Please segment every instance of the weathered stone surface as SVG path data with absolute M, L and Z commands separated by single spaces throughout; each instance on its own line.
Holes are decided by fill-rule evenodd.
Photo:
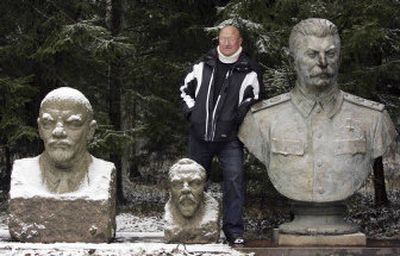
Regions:
M 50 192 L 59 194 L 73 192 L 79 189 L 87 173 L 91 160 L 87 147 L 88 142 L 92 139 L 98 123 L 93 118 L 93 110 L 91 105 L 87 98 L 79 91 L 75 89 L 67 87 L 62 87 L 49 92 L 42 101 L 40 105 L 39 115 L 37 121 L 39 134 L 43 142 L 45 150 L 39 157 L 39 163 L 41 171 L 42 182 Z
M 12 238 L 24 242 L 42 242 L 46 243 L 59 242 L 87 242 L 96 243 L 109 242 L 114 236 L 115 229 L 114 206 L 110 200 L 106 201 L 94 201 L 82 199 L 70 200 L 59 200 L 51 198 L 43 198 L 38 197 L 29 199 L 18 198 L 10 200 L 10 205 L 9 228 Z
M 78 90 L 68 87 L 62 87 L 49 92 L 41 102 L 37 123 L 40 137 L 43 141 L 45 150 L 37 157 L 20 159 L 14 162 L 11 178 L 10 199 L 9 231 L 13 239 L 25 242 L 108 242 L 114 237 L 116 226 L 115 222 L 116 206 L 115 198 L 116 184 L 115 166 L 111 163 L 91 156 L 87 149 L 87 144 L 93 137 L 97 124 L 93 117 L 93 109 L 88 99 Z
M 278 245 L 283 246 L 366 246 L 366 238 L 365 234 L 361 233 L 357 233 L 340 235 L 302 235 L 284 234 L 280 233 L 278 236 Z
M 304 204 L 303 210 L 320 204 L 313 213 L 305 214 L 300 211 L 295 212 L 294 221 L 280 226 L 281 232 L 293 234 L 332 234 L 336 235 L 354 232 L 358 228 L 343 221 L 343 210 L 329 212 L 330 204 L 335 204 L 346 199 L 355 193 L 365 182 L 372 169 L 375 159 L 388 152 L 395 141 L 397 133 L 384 105 L 351 95 L 340 90 L 337 83 L 340 55 L 340 38 L 336 26 L 326 19 L 310 18 L 300 22 L 292 29 L 289 40 L 290 56 L 297 78 L 295 87 L 289 92 L 261 102 L 251 108 L 241 126 L 238 136 L 248 149 L 252 153 L 266 166 L 270 180 L 276 189 L 287 198 Z
M 330 203 L 320 203 L 298 202 L 291 202 L 291 209 L 294 215 L 294 219 L 290 222 L 281 224 L 279 228 L 280 233 L 303 235 L 331 235 L 355 233 L 359 231 L 359 227 L 355 224 L 351 223 L 346 223 L 344 219 L 344 215 L 346 208 L 342 202 Z
M 397 134 L 389 115 L 382 104 L 351 95 L 340 90 L 336 82 L 339 68 L 340 50 L 340 39 L 335 25 L 326 19 L 311 18 L 299 22 L 292 30 L 289 41 L 291 54 L 297 77 L 296 86 L 289 92 L 264 101 L 252 107 L 240 128 L 239 137 L 249 150 L 267 167 L 269 177 L 276 190 L 292 200 L 324 203 L 344 200 L 355 193 L 363 184 L 371 171 L 375 159 L 383 155 L 394 141 Z M 308 55 L 309 49 L 313 49 L 313 56 L 320 56 L 314 58 Z M 329 57 L 324 54 L 330 51 Z
M 170 198 L 165 207 L 165 213 L 164 218 L 166 225 L 164 232 L 164 240 L 168 243 L 214 243 L 218 241 L 220 232 L 219 215 L 220 215 L 218 202 L 208 194 L 204 190 L 206 179 L 206 173 L 203 167 L 191 159 L 185 158 L 180 160 L 171 167 L 169 171 L 169 186 Z
M 38 157 L 18 160 L 14 163 L 11 185 L 9 205 L 9 229 L 12 239 L 27 242 L 41 242 L 45 243 L 60 242 L 87 242 L 96 243 L 109 242 L 114 236 L 116 228 L 115 220 L 116 208 L 115 192 L 116 186 L 114 164 L 95 158 L 89 168 L 88 175 L 79 190 L 71 193 L 55 194 L 47 190 L 43 184 L 37 184 L 40 180 L 40 171 L 38 163 Z
M 216 243 L 220 236 L 219 207 L 218 202 L 208 194 L 204 193 L 205 202 L 204 203 L 205 207 L 203 211 L 201 211 L 199 215 L 189 219 L 184 222 L 179 222 L 177 221 L 170 199 L 165 206 L 165 214 L 166 226 L 164 232 L 164 241 L 168 243 L 185 243 L 190 244 L 201 243 Z

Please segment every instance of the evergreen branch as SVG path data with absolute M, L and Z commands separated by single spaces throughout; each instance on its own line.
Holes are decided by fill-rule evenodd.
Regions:
M 38 9 L 34 6 L 31 7 L 35 10 L 35 11 L 41 15 L 46 19 L 50 19 L 51 18 L 44 13 Z

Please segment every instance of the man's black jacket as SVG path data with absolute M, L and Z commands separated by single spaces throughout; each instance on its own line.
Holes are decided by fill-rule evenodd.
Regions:
M 257 64 L 248 57 L 245 53 L 241 53 L 238 60 L 227 73 L 219 94 L 214 104 L 214 91 L 213 87 L 218 55 L 216 49 L 213 49 L 200 61 L 193 65 L 191 70 L 186 76 L 183 84 L 180 88 L 184 114 L 191 124 L 191 134 L 198 138 L 207 141 L 229 141 L 237 137 L 238 128 L 251 105 L 260 99 L 261 92 L 263 89 L 262 77 Z

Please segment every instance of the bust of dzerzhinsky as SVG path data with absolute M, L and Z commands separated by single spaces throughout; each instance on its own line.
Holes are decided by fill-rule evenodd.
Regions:
M 217 201 L 204 191 L 206 180 L 206 173 L 203 167 L 191 159 L 185 158 L 180 160 L 171 167 L 169 171 L 169 186 L 170 198 L 165 207 L 165 214 L 164 218 L 166 222 L 166 227 L 164 233 L 164 240 L 169 243 L 214 243 L 218 241 L 220 232 L 219 217 L 219 206 Z

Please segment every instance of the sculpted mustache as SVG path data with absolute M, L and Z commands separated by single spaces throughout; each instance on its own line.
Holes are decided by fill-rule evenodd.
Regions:
M 182 203 L 184 201 L 191 201 L 192 203 L 196 203 L 196 201 L 193 195 L 184 195 L 179 198 L 179 203 Z
M 318 77 L 322 75 L 325 75 L 329 77 L 333 77 L 334 75 L 334 74 L 333 70 L 329 69 L 325 69 L 327 70 L 321 70 L 313 71 L 311 72 L 310 77 Z
M 69 141 L 65 140 L 53 140 L 48 143 L 51 146 L 71 146 L 71 143 Z

